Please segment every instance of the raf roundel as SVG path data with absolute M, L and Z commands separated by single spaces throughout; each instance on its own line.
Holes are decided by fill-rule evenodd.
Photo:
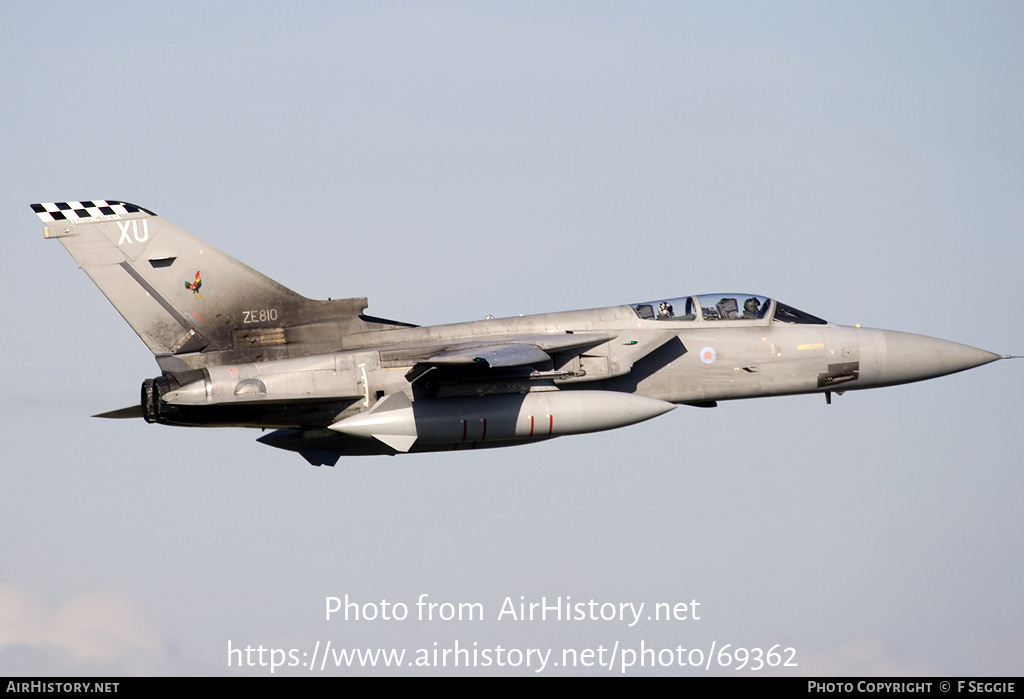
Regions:
M 702 362 L 706 364 L 710 364 L 714 362 L 717 357 L 717 354 L 714 348 L 710 347 L 704 347 L 700 352 L 700 358 Z

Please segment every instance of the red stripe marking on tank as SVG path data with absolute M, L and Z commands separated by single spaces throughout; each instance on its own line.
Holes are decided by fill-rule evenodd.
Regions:
M 535 419 L 533 415 L 529 415 L 530 423 L 530 431 L 529 435 L 532 439 L 532 437 L 534 433 L 534 425 Z
M 553 414 L 548 414 L 549 420 L 549 435 L 550 437 L 553 431 Z

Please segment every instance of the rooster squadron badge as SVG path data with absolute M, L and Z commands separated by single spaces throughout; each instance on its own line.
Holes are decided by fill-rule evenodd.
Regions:
M 202 285 L 202 279 L 201 281 L 200 271 L 197 270 L 194 282 L 185 281 L 184 284 L 185 288 L 191 290 L 194 298 L 203 298 L 199 291 Z

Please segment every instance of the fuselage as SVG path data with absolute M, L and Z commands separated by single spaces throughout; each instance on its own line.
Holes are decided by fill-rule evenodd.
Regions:
M 176 397 L 195 396 L 190 404 L 181 403 L 178 416 L 158 421 L 171 423 L 298 428 L 324 427 L 369 409 L 381 398 L 401 391 L 415 401 L 511 395 L 553 390 L 607 391 L 634 394 L 674 404 L 711 405 L 722 400 L 863 389 L 905 383 L 960 371 L 998 359 L 999 355 L 948 341 L 898 332 L 832 324 L 767 298 L 740 294 L 717 294 L 672 300 L 675 307 L 689 306 L 690 313 L 652 315 L 640 304 L 495 319 L 427 327 L 391 327 L 346 335 L 338 352 L 291 359 L 209 367 L 201 379 L 177 390 Z M 442 366 L 415 376 L 417 364 L 450 348 L 478 344 L 482 347 L 529 338 L 555 338 L 591 334 L 602 341 L 582 351 L 550 352 L 550 364 L 447 375 Z M 243 381 L 269 400 L 263 404 L 205 407 L 206 398 L 238 394 Z M 303 406 L 272 403 L 275 393 L 284 396 L 305 395 L 315 403 Z M 745 298 L 758 303 L 754 312 L 729 311 Z
M 412 358 L 473 339 L 487 342 L 534 333 L 607 332 L 616 337 L 554 368 L 569 373 L 553 383 L 566 389 L 586 384 L 592 389 L 627 391 L 675 403 L 686 403 L 880 387 L 922 380 L 960 371 L 999 359 L 1000 355 L 953 342 L 901 332 L 832 324 L 804 313 L 775 316 L 779 304 L 774 300 L 741 294 L 693 296 L 695 313 L 651 318 L 640 317 L 636 309 L 640 304 L 497 319 L 419 328 L 404 328 L 350 335 L 344 343 L 354 349 L 381 348 L 382 368 L 410 368 Z M 702 302 L 734 298 L 759 298 L 768 305 L 760 318 L 727 317 L 706 312 Z

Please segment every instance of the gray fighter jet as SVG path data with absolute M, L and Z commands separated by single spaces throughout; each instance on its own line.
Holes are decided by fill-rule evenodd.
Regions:
M 809 393 L 831 394 L 912 382 L 970 369 L 1004 357 L 948 341 L 899 332 L 836 325 L 763 295 L 728 293 L 668 298 L 610 307 L 425 327 L 365 315 L 367 298 L 319 301 L 304 298 L 137 205 L 110 200 L 33 204 L 32 208 L 45 224 L 44 237 L 59 240 L 154 353 L 162 375 L 143 381 L 140 406 L 103 414 L 107 417 L 143 417 L 147 422 L 175 425 L 275 428 L 261 443 L 297 452 L 314 465 L 334 465 L 340 456 L 452 450 L 507 446 L 636 424 L 683 405 L 713 407 L 721 400 Z

